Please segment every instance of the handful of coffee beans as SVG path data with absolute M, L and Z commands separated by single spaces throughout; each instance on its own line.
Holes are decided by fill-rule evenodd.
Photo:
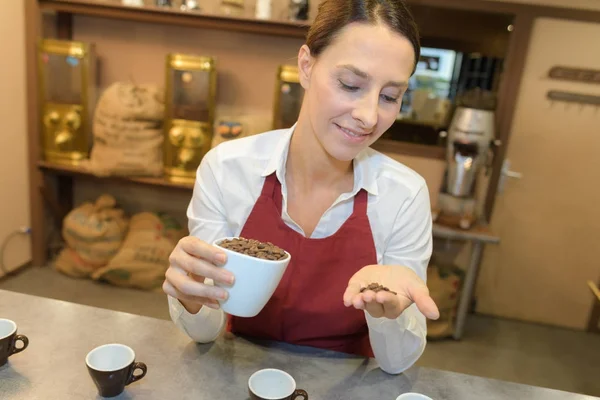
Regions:
M 240 238 L 226 239 L 217 244 L 223 248 L 243 254 L 257 258 L 276 261 L 287 258 L 286 252 L 282 249 L 269 242 L 264 243 L 253 239 L 246 239 L 242 237 L 238 237 Z
M 396 292 L 392 291 L 388 288 L 383 286 L 378 283 L 372 283 L 367 286 L 368 287 L 361 288 L 360 292 L 362 293 L 363 292 L 367 290 L 371 290 L 375 292 L 376 293 L 380 291 L 386 291 L 391 293 L 395 295 L 397 294 Z

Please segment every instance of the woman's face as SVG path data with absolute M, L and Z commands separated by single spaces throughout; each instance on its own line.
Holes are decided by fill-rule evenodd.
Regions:
M 316 58 L 311 56 L 306 45 L 300 50 L 299 63 L 301 83 L 305 90 L 303 118 L 307 118 L 318 140 L 328 154 L 341 161 L 351 161 L 359 152 L 373 143 L 393 124 L 399 112 L 403 95 L 406 90 L 414 65 L 414 49 L 409 40 L 384 25 L 370 25 L 358 23 L 352 23 L 345 27 L 322 53 Z

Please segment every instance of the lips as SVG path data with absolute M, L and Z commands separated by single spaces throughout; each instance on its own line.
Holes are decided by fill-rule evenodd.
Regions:
M 365 133 L 359 132 L 342 127 L 340 125 L 336 124 L 335 124 L 338 129 L 349 139 L 354 142 L 359 141 L 359 142 L 364 140 L 368 137 L 369 137 L 371 133 Z

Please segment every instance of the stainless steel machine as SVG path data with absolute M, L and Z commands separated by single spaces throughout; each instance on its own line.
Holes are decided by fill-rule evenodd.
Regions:
M 454 113 L 448 131 L 441 134 L 447 138 L 447 148 L 446 155 L 447 167 L 444 181 L 437 205 L 433 211 L 433 220 L 442 224 L 459 227 L 463 229 L 468 229 L 480 218 L 476 196 L 476 190 L 482 173 L 490 164 L 492 156 L 492 147 L 499 143 L 495 139 L 495 111 L 496 103 L 495 94 L 478 89 L 464 93 L 457 101 Z

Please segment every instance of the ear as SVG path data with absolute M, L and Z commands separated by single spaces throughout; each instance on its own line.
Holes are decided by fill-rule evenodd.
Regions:
M 311 54 L 309 47 L 306 45 L 304 45 L 299 49 L 298 60 L 299 80 L 302 87 L 306 90 L 309 88 L 312 69 L 314 65 L 315 59 Z

